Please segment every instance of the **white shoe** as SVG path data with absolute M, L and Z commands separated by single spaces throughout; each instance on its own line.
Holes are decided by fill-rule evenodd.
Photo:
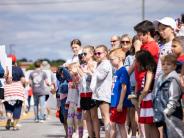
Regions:
M 88 131 L 89 130 L 85 129 L 83 131 L 83 138 L 88 138 L 89 134 L 88 136 Z
M 78 138 L 79 137 L 78 132 L 74 132 L 72 136 L 72 138 Z
M 21 127 L 23 126 L 20 124 L 16 124 L 16 126 L 20 128 Z
M 37 119 L 35 119 L 35 123 L 39 123 L 39 120 Z
M 44 123 L 46 121 L 42 120 L 39 120 L 40 123 Z

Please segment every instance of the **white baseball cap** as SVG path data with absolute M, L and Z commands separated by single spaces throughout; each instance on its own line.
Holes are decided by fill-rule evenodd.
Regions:
M 178 29 L 177 28 L 177 27 L 176 23 L 174 19 L 170 17 L 165 17 L 159 20 L 154 21 L 155 26 L 158 30 L 158 24 L 161 23 L 162 24 L 170 27 L 174 30 Z

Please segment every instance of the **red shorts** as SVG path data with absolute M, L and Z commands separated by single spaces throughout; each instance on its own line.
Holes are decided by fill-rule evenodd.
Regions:
M 114 122 L 120 124 L 124 124 L 126 119 L 127 112 L 127 108 L 123 108 L 122 112 L 118 112 L 117 109 L 118 108 L 111 108 L 110 112 L 111 112 L 110 118 L 111 122 Z

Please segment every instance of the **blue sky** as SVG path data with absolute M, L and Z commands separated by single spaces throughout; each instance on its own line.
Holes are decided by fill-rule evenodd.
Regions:
M 35 60 L 39 58 L 60 59 L 58 58 L 66 59 L 70 58 L 72 54 L 70 48 L 70 41 L 75 38 L 79 38 L 82 42 L 83 45 L 91 44 L 92 45 L 104 44 L 110 47 L 110 37 L 115 34 L 120 35 L 128 32 L 132 37 L 134 34 L 133 26 L 134 26 L 141 21 L 141 0 L 30 0 L 1 0 L 0 3 L 0 44 L 5 44 L 7 47 L 7 51 L 9 51 L 8 45 L 12 45 L 13 51 L 17 56 L 19 58 L 24 58 Z M 184 0 L 145 0 L 145 19 L 148 19 L 152 21 L 159 19 L 165 16 L 170 16 L 177 19 L 183 11 L 184 7 Z

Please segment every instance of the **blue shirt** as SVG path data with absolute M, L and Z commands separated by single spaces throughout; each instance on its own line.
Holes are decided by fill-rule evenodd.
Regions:
M 128 96 L 130 93 L 130 79 L 127 71 L 125 67 L 122 67 L 114 73 L 113 80 L 113 90 L 111 96 L 111 107 L 117 107 L 117 106 L 119 103 L 120 98 L 122 90 L 122 84 L 125 84 L 127 87 L 127 89 L 125 97 L 123 104 L 123 107 L 131 107 L 132 105 L 131 101 L 129 99 L 128 101 Z

